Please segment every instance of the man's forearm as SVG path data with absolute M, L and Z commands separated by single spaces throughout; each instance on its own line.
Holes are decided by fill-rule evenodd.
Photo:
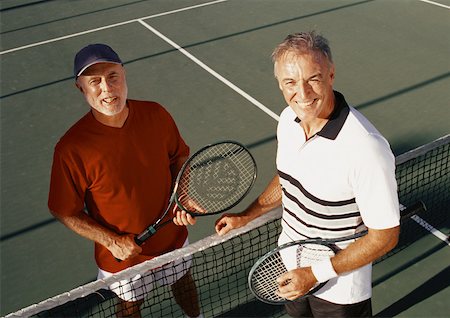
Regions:
M 250 221 L 268 212 L 281 205 L 282 195 L 281 186 L 279 182 L 279 178 L 277 174 L 271 181 L 261 195 L 242 213 L 243 216 L 249 218 Z
M 347 272 L 351 271 L 366 265 L 374 261 L 387 253 L 397 245 L 399 233 L 399 227 L 394 227 L 394 228 L 382 230 L 377 230 L 369 229 L 369 233 L 365 236 L 357 240 L 351 244 L 332 258 L 332 264 L 335 271 L 338 275 Z
M 108 248 L 109 249 L 115 243 L 115 238 L 119 236 L 118 234 L 105 227 L 101 225 L 81 210 L 80 213 L 74 216 L 59 216 L 52 212 L 53 215 L 62 223 L 71 230 L 83 237 L 98 243 Z

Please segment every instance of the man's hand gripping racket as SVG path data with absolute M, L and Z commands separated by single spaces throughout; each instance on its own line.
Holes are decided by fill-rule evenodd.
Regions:
M 357 234 L 336 239 L 310 239 L 291 242 L 281 245 L 261 257 L 253 266 L 250 271 L 248 278 L 248 282 L 251 292 L 261 301 L 271 304 L 284 304 L 291 301 L 278 295 L 279 285 L 277 279 L 291 269 L 308 267 L 326 260 L 334 256 L 340 250 L 335 243 L 352 240 L 366 235 L 369 231 L 365 230 Z M 401 220 L 402 220 L 426 210 L 425 206 L 422 201 L 417 203 L 407 208 L 401 209 Z M 297 299 L 298 300 L 313 294 L 323 287 L 328 282 L 317 283 L 317 284 L 305 294 Z M 283 284 L 289 284 L 289 280 Z
M 137 245 L 141 245 L 162 227 L 172 221 L 171 219 L 162 222 L 174 204 L 194 217 L 210 215 L 220 213 L 230 209 L 239 203 L 248 193 L 255 182 L 257 170 L 256 163 L 253 157 L 246 147 L 236 141 L 223 141 L 203 147 L 191 156 L 184 164 L 179 172 L 167 207 L 156 222 L 149 226 L 134 239 Z

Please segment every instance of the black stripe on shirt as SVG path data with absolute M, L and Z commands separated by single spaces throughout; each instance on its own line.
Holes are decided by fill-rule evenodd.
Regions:
M 315 217 L 322 219 L 333 220 L 340 219 L 344 219 L 361 216 L 360 215 L 359 211 L 342 214 L 332 215 L 328 215 L 319 213 L 310 209 L 309 209 L 300 202 L 295 196 L 291 194 L 284 188 L 282 188 L 282 190 L 286 197 L 290 199 L 292 201 L 298 206 L 306 213 Z
M 278 169 L 278 173 L 280 177 L 288 182 L 301 191 L 305 196 L 306 197 L 312 201 L 324 206 L 342 206 L 355 203 L 355 198 L 345 200 L 337 201 L 327 201 L 316 197 L 310 193 L 302 186 L 300 182 L 288 174 L 285 173 L 279 170 Z
M 319 226 L 307 223 L 299 218 L 296 214 L 285 207 L 284 206 L 284 211 L 294 218 L 295 218 L 295 220 L 302 224 L 306 227 L 324 231 L 337 232 L 352 230 L 355 230 L 363 224 L 363 222 L 360 222 L 359 224 L 352 226 L 336 228 L 324 227 L 319 227 Z M 290 224 L 283 216 L 283 219 L 285 222 L 287 224 L 295 231 L 298 233 Z

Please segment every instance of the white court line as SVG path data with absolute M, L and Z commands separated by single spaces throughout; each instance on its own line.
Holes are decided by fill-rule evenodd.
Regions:
M 145 27 L 166 42 L 172 46 L 206 71 L 236 92 L 246 99 L 259 108 L 268 115 L 274 119 L 278 121 L 280 117 L 257 100 L 238 87 L 218 73 L 202 62 L 190 53 L 184 49 L 179 45 L 143 21 L 139 19 L 138 21 Z
M 109 25 L 56 38 L 27 45 L 3 51 L 0 52 L 1 55 L 29 48 L 54 42 L 78 36 L 103 30 L 131 23 L 138 22 L 178 50 L 209 73 L 221 81 L 226 85 L 235 91 L 277 121 L 279 121 L 279 116 L 277 115 L 261 103 L 235 85 L 213 70 L 177 44 L 153 28 L 142 20 L 168 15 L 201 7 L 228 1 L 230 0 L 217 0 L 201 4 L 173 10 L 140 18 Z M 436 229 L 424 220 L 417 216 L 413 216 L 412 219 L 428 230 L 434 235 L 448 244 L 449 244 L 449 238 L 444 234 Z M 450 7 L 433 1 L 425 0 L 419 0 L 419 1 L 450 9 Z
M 34 43 L 27 45 L 7 50 L 0 52 L 0 55 L 6 54 L 29 48 L 42 45 L 59 41 L 91 33 L 124 25 L 132 23 L 137 22 L 141 19 L 149 19 L 163 16 L 194 9 L 201 7 L 212 5 L 223 2 L 230 1 L 228 0 L 218 0 L 196 5 L 182 8 L 169 11 L 148 16 L 121 22 L 101 27 L 80 32 L 48 40 Z
M 411 216 L 412 221 L 413 220 L 418 224 L 424 228 L 436 237 L 444 242 L 448 245 L 450 246 L 450 244 L 449 237 L 435 228 L 427 222 L 421 218 L 417 215 L 415 215 Z
M 414 215 L 410 216 L 410 220 L 411 219 L 428 231 L 433 235 L 444 242 L 448 245 L 450 246 L 450 242 L 449 237 L 435 228 L 433 226 L 417 215 Z M 400 202 L 400 209 L 401 211 L 405 209 L 406 207 L 402 204 Z
M 434 1 L 426 0 L 419 0 L 419 1 L 430 4 L 442 7 L 448 9 L 450 9 L 450 6 L 439 3 Z
M 213 70 L 190 53 L 184 49 L 176 43 L 140 19 L 139 22 L 145 27 L 172 46 L 201 67 L 206 71 L 218 79 L 226 85 L 248 100 L 267 114 L 279 122 L 279 116 L 274 113 L 261 103 L 245 92 L 235 85 Z M 444 234 L 436 229 L 424 220 L 418 216 L 416 214 L 410 218 L 429 231 L 439 239 L 445 242 L 450 245 L 449 242 L 448 237 Z M 402 204 L 401 206 L 404 210 L 405 207 Z

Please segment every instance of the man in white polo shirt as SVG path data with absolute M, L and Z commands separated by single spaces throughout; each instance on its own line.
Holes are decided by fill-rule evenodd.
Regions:
M 281 114 L 277 132 L 278 146 L 276 162 L 278 172 L 261 195 L 243 212 L 236 214 L 225 214 L 216 223 L 216 230 L 220 235 L 245 224 L 283 203 L 282 230 L 278 244 L 306 238 L 337 238 L 354 234 L 368 228 L 369 234 L 357 240 L 340 245 L 343 250 L 329 260 L 310 267 L 293 269 L 278 280 L 291 282 L 279 288 L 280 296 L 293 300 L 306 293 L 318 282 L 330 281 L 324 287 L 312 296 L 286 305 L 287 312 L 293 317 L 372 317 L 371 300 L 371 267 L 373 261 L 385 254 L 397 244 L 399 232 L 399 207 L 395 174 L 395 159 L 387 141 L 365 117 L 354 108 L 348 106 L 343 95 L 333 90 L 335 69 L 327 39 L 313 32 L 304 32 L 290 35 L 273 51 L 274 73 L 288 106 Z

